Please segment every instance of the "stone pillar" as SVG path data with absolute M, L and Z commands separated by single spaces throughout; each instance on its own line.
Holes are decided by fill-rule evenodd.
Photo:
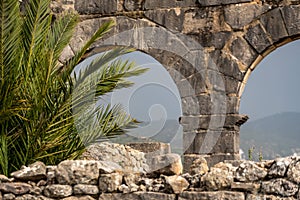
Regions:
M 233 160 L 240 159 L 239 150 L 239 134 L 240 126 L 247 121 L 248 117 L 245 115 L 234 114 L 230 115 L 222 115 L 210 116 L 210 115 L 195 117 L 182 117 L 181 123 L 184 128 L 184 139 L 183 137 L 185 153 L 184 158 L 184 170 L 187 171 L 194 160 L 200 157 L 204 157 L 207 161 L 209 166 L 210 167 L 214 165 L 219 162 L 226 160 Z M 224 120 L 224 125 L 221 127 L 209 127 L 210 121 Z M 197 127 L 198 126 L 197 130 L 192 127 Z

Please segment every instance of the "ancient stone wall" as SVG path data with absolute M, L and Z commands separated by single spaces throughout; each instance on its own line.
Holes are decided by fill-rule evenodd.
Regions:
M 65 51 L 61 61 L 63 62 L 74 54 L 94 31 L 107 20 L 112 20 L 116 22 L 116 26 L 106 35 L 104 39 L 96 43 L 90 55 L 102 51 L 105 47 L 116 46 L 128 46 L 133 47 L 150 55 L 159 61 L 168 71 L 179 89 L 181 97 L 183 115 L 181 121 L 184 131 L 185 164 L 188 168 L 192 161 L 200 156 L 205 155 L 210 165 L 223 160 L 234 159 L 239 159 L 239 128 L 248 118 L 239 113 L 239 106 L 242 93 L 249 76 L 259 62 L 272 51 L 284 44 L 299 38 L 300 34 L 300 0 L 179 0 L 58 0 L 53 3 L 53 10 L 58 13 L 67 9 L 73 9 L 79 12 L 82 20 L 77 28 L 71 43 Z
M 198 159 L 191 168 L 191 174 L 175 175 L 162 173 L 158 175 L 127 172 L 121 170 L 117 167 L 104 161 L 94 161 L 86 160 L 64 161 L 56 166 L 45 166 L 42 162 L 37 162 L 31 165 L 13 173 L 11 179 L 0 174 L 0 200 L 52 200 L 56 199 L 71 200 L 154 200 L 160 199 L 169 200 L 238 200 L 298 200 L 300 197 L 299 186 L 300 188 L 300 157 L 290 157 L 256 163 L 251 161 L 238 161 L 219 163 L 209 170 L 204 159 Z

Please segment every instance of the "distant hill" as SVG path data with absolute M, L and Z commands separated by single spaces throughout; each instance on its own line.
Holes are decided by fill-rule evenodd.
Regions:
M 248 151 L 251 147 L 255 147 L 254 153 L 254 157 L 258 158 L 257 154 L 261 151 L 264 159 L 270 159 L 275 158 L 281 156 L 288 156 L 294 153 L 300 153 L 300 113 L 292 112 L 285 112 L 270 116 L 244 124 L 241 128 L 240 137 L 240 147 L 245 153 L 247 158 Z

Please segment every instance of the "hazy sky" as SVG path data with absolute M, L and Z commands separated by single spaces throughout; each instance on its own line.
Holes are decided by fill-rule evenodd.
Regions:
M 122 60 L 127 60 L 134 61 L 139 66 L 150 69 L 147 72 L 139 76 L 128 78 L 135 83 L 132 87 L 119 90 L 117 90 L 111 94 L 105 96 L 102 103 L 121 104 L 131 116 L 141 121 L 159 121 L 163 119 L 168 119 L 177 120 L 181 115 L 181 99 L 177 87 L 167 71 L 161 64 L 149 55 L 137 51 L 126 55 L 122 56 Z M 79 68 L 90 62 L 94 57 L 92 56 L 76 67 Z
M 177 87 L 165 68 L 158 62 L 150 56 L 140 52 L 135 52 L 128 55 L 124 55 L 122 59 L 127 60 L 125 59 L 133 60 L 138 65 L 144 68 L 149 68 L 149 71 L 144 74 L 140 76 L 130 78 L 135 84 L 133 87 L 116 92 L 112 94 L 111 101 L 113 103 L 120 103 L 124 105 L 129 113 L 134 117 L 140 120 L 144 121 L 148 121 L 166 119 L 175 119 L 177 120 L 180 115 L 181 117 L 181 104 L 180 95 L 178 91 Z
M 265 58 L 262 61 L 255 69 L 250 76 L 243 94 L 242 97 L 240 109 L 240 113 L 249 115 L 251 121 L 274 114 L 282 112 L 292 111 L 293 112 L 300 112 L 300 88 L 299 90 L 300 82 L 300 41 L 295 41 L 279 48 L 274 51 Z

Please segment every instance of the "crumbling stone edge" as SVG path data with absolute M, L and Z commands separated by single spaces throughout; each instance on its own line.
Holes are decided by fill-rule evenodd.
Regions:
M 61 199 L 65 200 L 88 199 L 108 200 L 121 199 L 125 200 L 156 199 L 178 200 L 195 199 L 229 199 L 240 200 L 275 199 L 288 200 L 299 199 L 300 195 L 299 191 L 300 181 L 300 157 L 287 157 L 273 160 L 259 162 L 247 161 L 243 160 L 237 161 L 227 161 L 219 163 L 209 169 L 205 159 L 199 159 L 194 161 L 189 173 L 183 174 L 178 174 L 174 173 L 162 174 L 124 171 L 115 163 L 108 161 L 80 160 L 67 160 L 60 163 L 56 166 L 46 166 L 41 162 L 37 162 L 27 167 L 23 167 L 18 171 L 12 173 L 10 178 L 0 174 L 0 199 L 33 200 L 42 200 Z

